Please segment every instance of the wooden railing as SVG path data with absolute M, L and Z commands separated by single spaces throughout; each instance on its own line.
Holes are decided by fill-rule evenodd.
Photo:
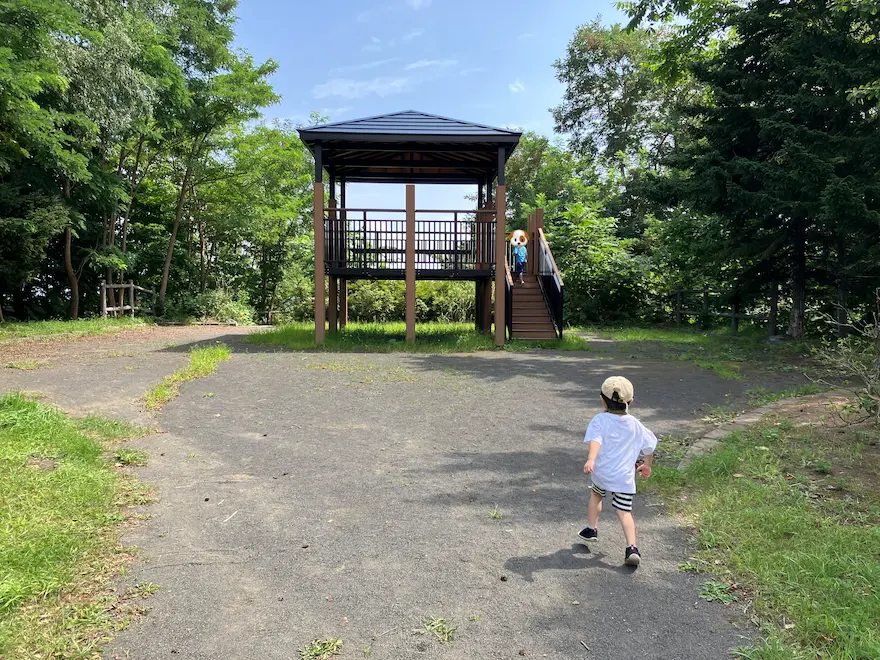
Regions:
M 111 313 L 116 316 L 118 312 L 130 312 L 131 317 L 135 316 L 136 311 L 141 311 L 145 313 L 153 313 L 154 303 L 156 294 L 154 290 L 145 288 L 135 285 L 133 281 L 123 284 L 108 284 L 103 280 L 100 285 L 100 312 L 102 317 L 105 318 Z M 110 297 L 112 303 L 116 297 L 111 293 L 117 290 L 127 292 L 129 303 L 124 305 L 124 298 L 120 300 L 120 304 L 116 305 L 108 305 L 108 291 L 111 292 Z M 146 293 L 151 295 L 151 305 L 148 309 L 137 305 L 137 297 L 136 292 Z
M 675 323 L 680 325 L 683 316 L 693 316 L 703 320 L 704 324 L 709 318 L 729 318 L 731 322 L 731 332 L 738 332 L 740 320 L 747 320 L 767 322 L 768 334 L 774 336 L 777 330 L 778 300 L 778 285 L 773 285 L 771 290 L 768 302 L 768 314 L 743 313 L 740 299 L 734 291 L 722 292 L 712 291 L 706 286 L 700 289 L 683 289 L 672 292 L 666 296 L 672 299 L 672 309 Z M 685 302 L 689 296 L 699 296 L 701 303 L 699 309 L 690 309 L 686 307 Z
M 536 273 L 539 284 L 552 318 L 558 336 L 561 340 L 563 335 L 564 317 L 564 288 L 562 276 L 555 262 L 548 242 L 542 228 L 538 228 L 537 232 L 535 249 L 536 259 Z
M 325 210 L 325 265 L 329 272 L 398 275 L 402 276 L 406 259 L 406 211 L 398 209 L 335 208 L 331 206 Z M 424 274 L 450 275 L 474 273 L 490 274 L 494 269 L 495 262 L 494 253 L 495 221 L 494 209 L 450 210 L 422 209 L 416 211 L 415 244 L 416 270 Z
M 513 328 L 512 324 L 513 312 L 513 289 L 514 285 L 509 264 L 509 260 L 505 261 L 505 320 L 507 339 L 509 340 L 513 338 Z

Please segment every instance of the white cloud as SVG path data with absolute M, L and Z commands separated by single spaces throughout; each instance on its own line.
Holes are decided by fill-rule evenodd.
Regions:
M 524 84 L 517 79 L 514 83 L 508 85 L 511 92 L 516 93 L 522 92 L 526 89 Z
M 427 68 L 445 68 L 457 64 L 457 60 L 420 60 L 407 65 L 404 70 L 411 70 Z
M 380 67 L 397 61 L 399 58 L 386 58 L 388 59 L 376 60 L 362 63 L 354 65 L 344 66 L 333 68 L 329 73 L 330 76 L 336 76 L 341 74 L 372 69 Z
M 403 41 L 410 41 L 424 34 L 424 29 L 417 28 L 411 30 L 405 34 L 402 38 Z
M 415 10 L 418 10 L 422 8 L 428 8 L 431 4 L 432 0 L 407 0 L 407 4 Z
M 382 50 L 382 40 L 374 36 L 370 39 L 370 43 L 364 46 L 362 50 L 365 52 L 378 52 Z
M 355 99 L 373 95 L 383 97 L 401 93 L 410 81 L 406 78 L 379 77 L 371 80 L 355 80 L 344 78 L 331 78 L 326 82 L 313 87 L 312 94 L 314 98 L 319 99 L 330 97 L 337 97 L 349 99 Z

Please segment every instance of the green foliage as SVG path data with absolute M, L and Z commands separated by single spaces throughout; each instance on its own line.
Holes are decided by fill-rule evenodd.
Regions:
M 169 303 L 166 313 L 169 318 L 185 320 L 212 321 L 245 325 L 253 324 L 255 315 L 253 308 L 249 305 L 247 293 L 242 291 L 236 295 L 224 289 L 217 289 L 207 291 L 201 294 L 185 294 L 177 297 Z
M 638 318 L 645 312 L 651 263 L 645 258 L 633 253 L 633 240 L 619 238 L 615 232 L 616 224 L 614 220 L 600 215 L 601 209 L 595 204 L 574 203 L 571 208 L 563 212 L 562 217 L 553 228 L 550 237 L 555 257 L 564 277 L 566 316 L 567 323 L 611 322 Z

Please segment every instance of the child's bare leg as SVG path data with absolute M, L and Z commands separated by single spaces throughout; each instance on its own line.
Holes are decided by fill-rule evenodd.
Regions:
M 631 512 L 616 509 L 615 511 L 625 535 L 627 546 L 636 546 L 636 532 L 634 519 Z
M 588 516 L 588 524 L 592 529 L 597 529 L 598 519 L 602 509 L 603 498 L 593 491 L 591 491 L 591 496 L 588 504 L 588 508 L 587 512 Z

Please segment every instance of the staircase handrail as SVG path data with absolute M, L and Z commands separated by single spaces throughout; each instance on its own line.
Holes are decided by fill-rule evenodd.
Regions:
M 513 290 L 514 284 L 508 259 L 505 257 L 505 274 L 506 278 L 505 285 L 505 322 L 508 340 L 513 338 L 512 320 L 513 318 Z
M 562 339 L 564 320 L 563 316 L 564 290 L 563 278 L 557 266 L 545 234 L 542 228 L 537 229 L 537 279 L 551 315 L 558 337 Z

